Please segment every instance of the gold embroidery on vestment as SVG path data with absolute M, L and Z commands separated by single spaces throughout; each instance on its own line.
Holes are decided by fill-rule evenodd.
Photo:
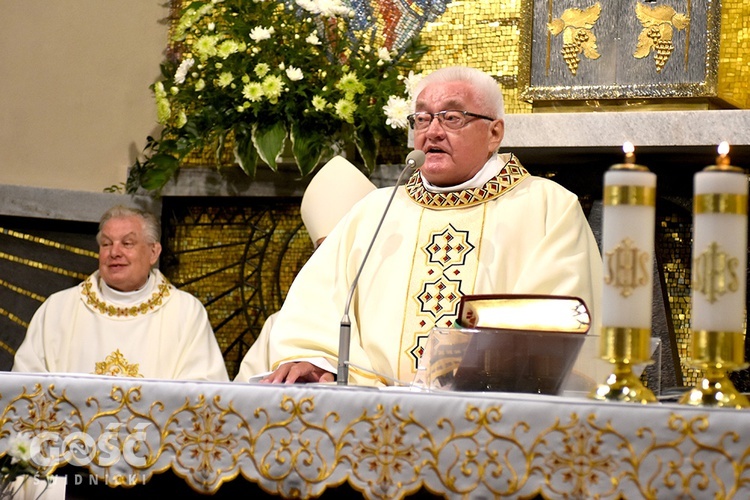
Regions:
M 105 361 L 95 363 L 95 374 L 100 375 L 119 376 L 137 378 L 144 378 L 139 372 L 139 364 L 130 364 L 121 352 L 118 349 L 104 359 Z
M 405 187 L 408 195 L 415 202 L 423 206 L 434 209 L 447 209 L 473 206 L 486 202 L 503 195 L 524 179 L 530 175 L 526 169 L 516 160 L 512 154 L 508 161 L 496 176 L 480 187 L 447 193 L 433 193 L 426 190 L 423 185 L 420 170 L 416 171 L 410 178 Z
M 120 317 L 125 316 L 134 317 L 145 314 L 153 310 L 162 305 L 164 299 L 170 295 L 171 284 L 164 278 L 158 285 L 158 289 L 148 300 L 133 306 L 127 307 L 118 307 L 99 299 L 96 293 L 93 289 L 93 274 L 85 280 L 82 285 L 82 293 L 86 299 L 86 303 L 92 306 L 102 314 L 110 316 Z

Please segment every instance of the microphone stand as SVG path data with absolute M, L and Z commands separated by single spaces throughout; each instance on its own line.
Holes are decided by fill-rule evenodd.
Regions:
M 340 325 L 339 351 L 337 371 L 337 385 L 348 385 L 350 349 L 351 341 L 351 322 L 349 316 L 349 311 L 353 297 L 354 292 L 366 261 L 392 202 L 405 173 L 409 170 L 419 168 L 424 163 L 425 157 L 424 152 L 419 150 L 415 150 L 407 155 L 406 164 L 399 175 L 394 188 L 381 217 L 368 247 L 348 292 L 343 315 Z

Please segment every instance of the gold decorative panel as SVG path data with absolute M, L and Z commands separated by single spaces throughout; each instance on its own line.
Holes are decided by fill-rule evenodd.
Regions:
M 590 0 L 533 0 L 525 12 L 521 64 L 522 97 L 536 102 L 602 99 L 682 99 L 682 107 L 695 107 L 696 99 L 706 107 L 747 106 L 747 83 L 737 78 L 738 73 L 747 73 L 745 28 L 740 25 L 749 8 L 740 1 L 722 3 L 709 0 L 682 0 L 678 1 L 628 0 L 609 2 Z

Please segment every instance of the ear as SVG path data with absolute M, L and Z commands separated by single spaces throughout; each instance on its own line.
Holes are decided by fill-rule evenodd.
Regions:
M 492 122 L 492 123 L 488 130 L 488 146 L 490 149 L 490 154 L 495 153 L 499 148 L 501 143 L 504 136 L 504 119 L 499 119 Z
M 157 242 L 157 243 L 152 244 L 151 249 L 150 262 L 151 266 L 154 266 L 158 260 L 161 252 L 162 248 L 161 244 Z

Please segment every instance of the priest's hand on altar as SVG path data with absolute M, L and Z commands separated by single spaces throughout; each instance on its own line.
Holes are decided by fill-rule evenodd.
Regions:
M 284 383 L 288 384 L 297 383 L 322 383 L 335 381 L 334 374 L 316 366 L 309 362 L 305 361 L 293 362 L 283 364 L 259 382 L 264 383 Z

